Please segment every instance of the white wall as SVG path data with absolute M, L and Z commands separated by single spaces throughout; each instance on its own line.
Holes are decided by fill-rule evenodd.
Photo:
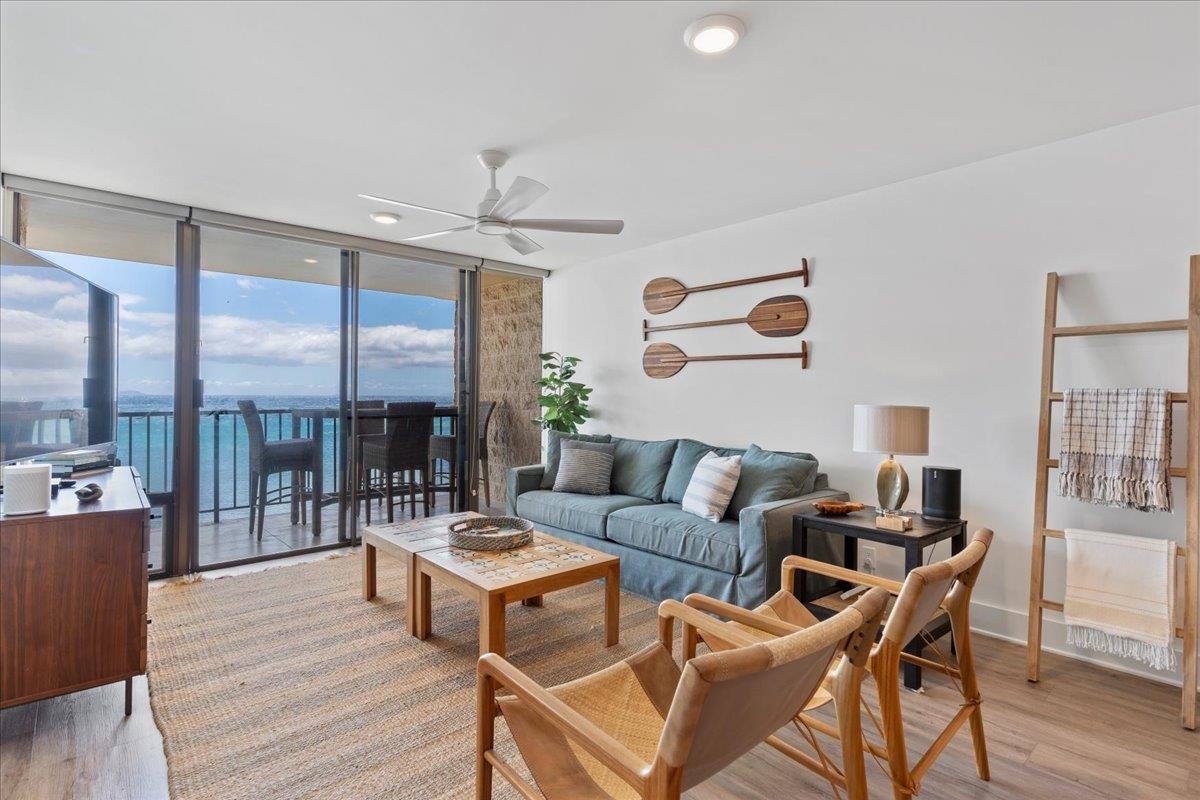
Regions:
M 915 484 L 908 506 L 920 508 L 920 466 L 939 463 L 964 469 L 964 514 L 974 527 L 991 526 L 998 535 L 977 594 L 976 626 L 997 635 L 1025 639 L 1045 275 L 1054 269 L 1063 277 L 1060 325 L 1185 317 L 1188 257 L 1200 248 L 1200 106 L 845 197 L 745 222 L 555 272 L 545 285 L 545 346 L 582 357 L 581 378 L 595 387 L 593 430 L 640 438 L 694 437 L 714 444 L 809 450 L 818 456 L 833 485 L 871 503 L 877 456 L 851 453 L 851 412 L 855 402 L 920 404 L 931 406 L 931 456 L 901 458 Z M 807 255 L 814 275 L 810 289 L 793 280 L 693 295 L 660 323 L 738 317 L 767 296 L 796 292 L 810 304 L 811 367 L 802 372 L 793 360 L 689 365 L 675 378 L 653 381 L 641 372 L 642 287 L 653 277 L 672 276 L 689 286 L 780 271 L 794 267 Z M 1187 388 L 1183 333 L 1066 341 L 1060 347 L 1056 386 L 1164 385 L 1177 391 Z M 1096 509 L 1079 503 L 1051 500 L 1050 523 L 1183 538 L 1183 504 L 1170 516 Z M 765 339 L 741 325 L 656 335 L 692 354 L 788 351 L 797 341 Z M 1062 543 L 1050 542 L 1048 595 L 1061 598 Z M 1047 645 L 1064 649 L 1061 623 L 1047 622 Z M 1183 464 L 1183 413 L 1177 415 L 1176 463 Z M 884 572 L 898 572 L 898 561 L 883 561 Z M 1174 481 L 1177 498 L 1183 498 L 1183 480 Z

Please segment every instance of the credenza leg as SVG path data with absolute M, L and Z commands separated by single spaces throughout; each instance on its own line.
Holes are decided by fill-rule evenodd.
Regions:
M 133 679 L 128 677 L 125 681 L 125 707 L 124 712 L 126 716 L 130 716 L 132 713 L 133 695 Z

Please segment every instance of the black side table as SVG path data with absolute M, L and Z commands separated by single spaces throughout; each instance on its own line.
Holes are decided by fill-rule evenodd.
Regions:
M 909 512 L 903 512 L 913 520 L 913 528 L 902 533 L 875 527 L 876 510 L 869 508 L 843 516 L 825 516 L 812 512 L 793 515 L 793 550 L 802 557 L 809 557 L 809 531 L 816 531 L 842 535 L 845 567 L 858 570 L 857 545 L 859 539 L 903 548 L 905 555 L 905 574 L 923 564 L 923 550 L 945 539 L 951 539 L 951 553 L 956 554 L 965 547 L 967 522 L 963 520 L 947 520 L 928 518 Z M 802 576 L 794 587 L 787 587 L 820 619 L 826 618 L 835 613 L 833 609 L 817 602 L 852 587 L 850 583 L 840 582 L 841 590 L 822 597 L 808 597 L 806 582 Z M 921 689 L 921 667 L 915 664 L 903 662 L 904 685 L 913 691 Z M 933 638 L 939 638 L 950 630 L 949 620 L 944 616 L 926 629 Z M 904 650 L 919 657 L 925 646 L 918 636 Z

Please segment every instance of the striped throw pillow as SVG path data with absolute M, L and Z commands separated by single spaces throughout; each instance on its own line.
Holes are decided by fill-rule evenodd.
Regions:
M 735 491 L 740 476 L 742 455 L 723 457 L 717 455 L 713 452 L 708 452 L 698 463 L 693 473 L 682 502 L 682 510 L 713 522 L 719 522 L 723 517 Z
M 610 493 L 611 476 L 614 460 L 615 445 L 606 443 L 579 442 L 567 440 L 563 442 L 557 473 L 552 489 L 555 492 L 565 492 L 595 495 L 605 495 Z

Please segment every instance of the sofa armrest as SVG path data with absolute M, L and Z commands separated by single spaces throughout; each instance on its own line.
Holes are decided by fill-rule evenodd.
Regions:
M 506 507 L 508 515 L 516 515 L 516 500 L 520 494 L 540 488 L 545 468 L 543 464 L 529 465 L 511 468 L 507 471 L 506 482 Z
M 739 590 L 739 603 L 745 607 L 759 604 L 779 590 L 781 565 L 784 558 L 792 553 L 792 519 L 795 514 L 810 510 L 812 501 L 822 499 L 848 499 L 848 494 L 837 489 L 822 489 L 800 496 L 744 508 L 739 516 L 740 581 L 745 581 L 748 587 L 756 587 L 744 598 Z M 757 589 L 762 586 L 760 598 Z

